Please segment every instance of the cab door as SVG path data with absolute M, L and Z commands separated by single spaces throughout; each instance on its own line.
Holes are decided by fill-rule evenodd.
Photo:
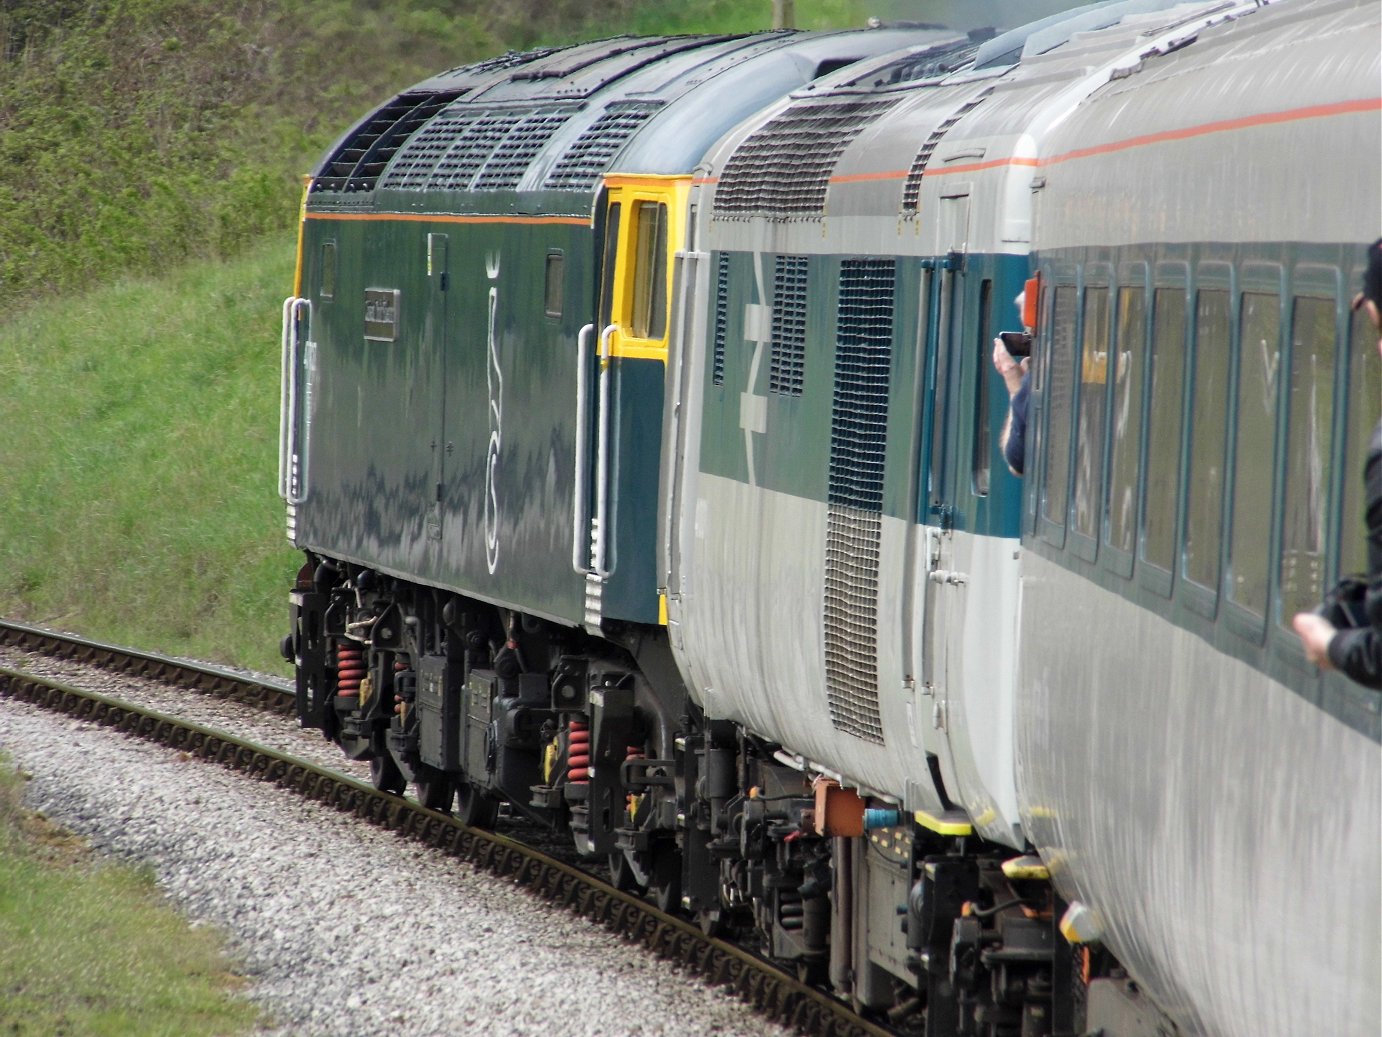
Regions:
M 969 184 L 956 184 L 941 198 L 937 216 L 937 242 L 946 252 L 929 263 L 923 274 L 926 339 L 920 459 L 921 469 L 918 521 L 923 530 L 921 564 L 926 572 L 921 613 L 920 706 L 915 722 L 923 727 L 922 738 L 930 751 L 936 754 L 949 794 L 957 791 L 956 771 L 949 741 L 950 684 L 958 657 L 962 630 L 964 585 L 968 575 L 955 570 L 953 529 L 959 489 L 956 425 L 959 413 L 955 398 L 960 381 L 961 353 L 965 340 L 965 259 L 968 247 Z
M 659 623 L 662 613 L 655 559 L 661 441 L 675 256 L 683 241 L 689 177 L 608 177 L 601 209 L 602 229 L 596 321 L 582 333 L 576 391 L 578 408 L 576 494 L 573 510 L 573 567 L 586 578 L 586 626 L 594 629 L 606 617 Z

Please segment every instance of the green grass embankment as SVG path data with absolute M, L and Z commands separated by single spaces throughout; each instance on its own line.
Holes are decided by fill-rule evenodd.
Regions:
M 300 562 L 285 538 L 283 505 L 276 496 L 280 306 L 290 287 L 295 250 L 291 234 L 270 236 L 235 260 L 187 266 L 160 278 L 137 279 L 82 295 L 39 304 L 0 328 L 0 614 L 143 647 L 282 672 L 275 645 L 286 629 L 286 588 Z
M 7 761 L 0 757 L 0 1032 L 15 1037 L 49 1037 L 56 1034 L 121 1037 L 131 1034 L 194 1037 L 249 1033 L 260 1020 L 260 1011 L 234 994 L 243 984 L 226 963 L 215 931 L 193 927 L 163 901 L 148 870 L 98 861 L 77 841 L 25 812 L 20 805 L 21 780 Z

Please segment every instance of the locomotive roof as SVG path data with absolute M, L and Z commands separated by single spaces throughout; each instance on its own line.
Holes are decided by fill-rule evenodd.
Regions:
M 813 252 L 824 246 L 818 222 L 831 220 L 830 249 L 865 250 L 886 236 L 897 239 L 898 221 L 916 217 L 923 211 L 923 180 L 934 198 L 941 181 L 953 184 L 982 176 L 1006 178 L 1011 205 L 989 204 L 974 218 L 992 220 L 991 226 L 971 228 L 970 243 L 1002 250 L 1018 247 L 1029 238 L 1028 206 L 1017 197 L 1029 193 L 1041 137 L 1101 85 L 1139 70 L 1159 39 L 1165 51 L 1191 43 L 1207 23 L 1256 10 L 1236 0 L 1184 3 L 1167 0 L 1119 0 L 1048 18 L 975 45 L 959 45 L 928 64 L 906 54 L 878 69 L 853 69 L 829 81 L 800 89 L 727 138 L 711 157 L 708 181 L 714 184 L 711 212 L 724 220 L 764 219 L 784 225 L 784 235 L 800 220 L 815 225 Z M 803 146 L 803 135 L 828 122 L 835 149 L 829 153 Z M 922 235 L 911 243 L 923 252 L 944 251 L 952 245 Z
M 313 174 L 311 208 L 494 212 L 514 210 L 514 192 L 526 192 L 525 208 L 588 214 L 592 192 L 616 160 L 624 171 L 655 174 L 688 173 L 727 127 L 795 87 L 847 65 L 922 39 L 951 35 L 936 29 L 874 29 L 832 33 L 773 32 L 741 36 L 621 37 L 562 48 L 515 53 L 441 73 L 402 92 L 358 123 L 333 147 Z

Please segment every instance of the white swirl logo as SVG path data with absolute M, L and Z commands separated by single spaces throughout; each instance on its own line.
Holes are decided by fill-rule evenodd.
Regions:
M 499 558 L 499 506 L 497 490 L 497 469 L 502 442 L 503 378 L 499 360 L 497 326 L 497 285 L 491 285 L 488 297 L 488 347 L 487 382 L 489 397 L 490 431 L 485 468 L 484 511 L 485 541 L 488 570 L 491 575 L 495 573 Z M 497 281 L 499 273 L 499 255 L 491 253 L 486 256 L 486 271 L 490 281 Z

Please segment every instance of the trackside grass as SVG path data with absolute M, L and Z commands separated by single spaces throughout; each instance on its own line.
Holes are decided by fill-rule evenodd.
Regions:
M 286 673 L 275 646 L 286 629 L 286 589 L 300 562 L 285 538 L 283 505 L 276 496 L 280 303 L 291 290 L 295 239 L 284 232 L 270 236 L 237 259 L 180 268 L 159 279 L 139 279 L 28 308 L 0 328 L 0 614 L 123 643 Z
M 0 1033 L 21 1037 L 67 1034 L 90 1037 L 235 1035 L 251 1032 L 261 1018 L 257 1008 L 233 995 L 240 983 L 221 956 L 217 935 L 208 929 L 195 929 L 163 902 L 148 871 L 98 861 L 78 843 L 25 812 L 20 806 L 21 780 L 7 760 L 0 758 Z

